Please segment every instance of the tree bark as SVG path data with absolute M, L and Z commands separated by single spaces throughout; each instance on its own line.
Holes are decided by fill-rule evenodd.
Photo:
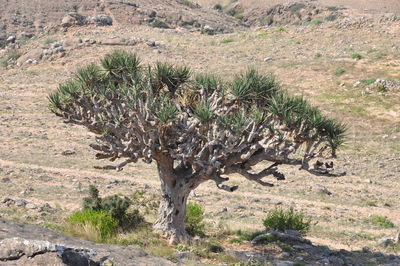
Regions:
M 162 197 L 159 208 L 158 217 L 153 227 L 158 232 L 162 234 L 169 239 L 170 244 L 176 244 L 180 242 L 190 242 L 190 237 L 185 229 L 186 203 L 190 193 L 195 187 L 192 183 L 175 172 L 171 164 L 157 162 L 158 171 L 161 183 L 161 189 Z

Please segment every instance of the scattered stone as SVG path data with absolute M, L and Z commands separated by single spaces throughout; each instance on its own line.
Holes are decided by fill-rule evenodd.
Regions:
M 273 61 L 273 58 L 271 57 L 266 57 L 266 59 L 265 57 L 263 61 L 266 62 Z
M 274 199 L 271 199 L 270 202 L 272 204 L 277 205 L 281 205 L 284 203 L 282 201 Z
M 329 196 L 333 195 L 331 194 L 333 193 L 329 191 L 326 187 L 318 185 L 316 189 L 318 193 L 325 194 Z
M 62 155 L 67 156 L 73 155 L 76 154 L 76 151 L 72 150 L 66 150 L 62 152 Z
M 378 241 L 378 243 L 379 246 L 386 248 L 386 247 L 394 245 L 395 242 L 394 239 L 388 238 L 384 238 Z
M 10 183 L 11 181 L 11 179 L 7 177 L 3 177 L 5 178 L 1 178 L 0 181 L 2 183 Z
M 6 40 L 7 45 L 8 44 L 15 43 L 16 39 L 16 36 L 15 35 L 11 35 L 13 36 L 9 36 Z
M 283 232 L 272 230 L 270 230 L 265 233 L 261 234 L 254 238 L 251 242 L 252 245 L 257 245 L 263 243 L 265 239 L 272 238 L 274 238 L 283 242 L 289 242 L 300 243 L 311 244 L 311 241 L 303 238 L 304 237 L 298 236 L 300 235 L 299 233 L 289 232 Z M 295 230 L 291 230 L 289 231 L 293 231 Z
M 202 31 L 204 34 L 210 35 L 214 35 L 215 33 L 215 29 L 209 25 L 205 25 Z
M 354 88 L 359 87 L 357 86 L 361 85 L 361 81 L 356 81 L 353 85 Z
M 274 265 L 277 266 L 290 266 L 294 265 L 294 262 L 290 261 L 275 261 Z
M 43 55 L 43 49 L 41 48 L 37 48 L 30 50 L 30 51 L 23 55 L 19 58 L 18 58 L 17 62 L 21 63 L 22 64 L 26 62 L 29 59 L 38 61 L 42 59 Z
M 38 207 L 33 203 L 27 203 L 25 206 L 26 209 L 37 209 Z

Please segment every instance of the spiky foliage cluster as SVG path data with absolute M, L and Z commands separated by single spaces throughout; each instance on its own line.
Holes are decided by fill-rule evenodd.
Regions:
M 217 77 L 207 74 L 192 74 L 188 67 L 178 67 L 165 63 L 157 63 L 153 65 L 142 65 L 136 54 L 118 51 L 106 56 L 100 61 L 100 65 L 92 64 L 78 71 L 75 78 L 59 86 L 58 90 L 49 96 L 51 110 L 56 114 L 65 118 L 67 122 L 83 125 L 98 135 L 97 140 L 91 147 L 98 151 L 97 158 L 115 160 L 122 158 L 127 159 L 115 166 L 105 166 L 104 169 L 118 169 L 140 158 L 149 163 L 154 159 L 158 162 L 175 161 L 186 169 L 190 169 L 190 179 L 196 178 L 201 182 L 211 179 L 215 180 L 220 188 L 229 189 L 222 182 L 227 180 L 222 174 L 238 173 L 249 179 L 265 185 L 261 178 L 270 174 L 280 179 L 283 175 L 276 171 L 276 166 L 280 164 L 300 165 L 304 169 L 316 174 L 326 174 L 329 170 L 318 167 L 311 168 L 308 163 L 314 158 L 334 155 L 337 148 L 343 143 L 345 128 L 342 124 L 323 116 L 318 109 L 309 105 L 303 98 L 290 96 L 281 89 L 279 85 L 271 75 L 262 75 L 256 70 L 250 69 L 234 78 L 232 82 L 224 82 Z M 251 173 L 251 167 L 262 161 L 271 161 L 273 165 L 257 174 Z

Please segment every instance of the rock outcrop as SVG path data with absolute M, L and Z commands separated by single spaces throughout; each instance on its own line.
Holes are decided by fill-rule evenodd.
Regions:
M 144 252 L 139 250 L 136 246 L 123 246 L 100 244 L 96 244 L 86 240 L 69 237 L 38 226 L 16 224 L 11 222 L 4 221 L 0 221 L 0 265 L 30 265 L 53 265 L 60 266 L 68 265 L 72 266 L 117 265 L 174 265 L 174 263 L 162 258 L 158 258 L 151 256 Z

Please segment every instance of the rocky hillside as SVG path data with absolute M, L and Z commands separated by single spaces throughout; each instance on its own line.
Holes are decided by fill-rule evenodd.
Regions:
M 80 1 L 76 0 L 68 1 L 58 1 L 37 0 L 31 1 L 29 5 L 24 2 L 17 0 L 7 0 L 4 4 L 0 5 L 0 37 L 16 34 L 22 34 L 26 36 L 31 36 L 39 32 L 44 32 L 63 25 L 69 27 L 72 21 L 75 24 L 84 24 L 92 22 L 97 26 L 96 19 L 92 19 L 97 15 L 104 15 L 108 16 L 113 20 L 108 24 L 119 25 L 129 25 L 148 24 L 154 27 L 168 28 L 171 27 L 202 28 L 209 26 L 217 31 L 224 32 L 232 31 L 237 24 L 236 20 L 231 17 L 214 10 L 204 9 L 199 5 L 189 1 L 175 0 L 169 0 L 165 1 L 157 0 L 144 0 L 102 1 L 96 0 Z

